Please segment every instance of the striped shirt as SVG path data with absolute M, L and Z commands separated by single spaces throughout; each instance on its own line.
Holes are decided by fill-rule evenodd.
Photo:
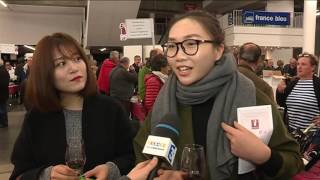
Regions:
M 288 118 L 289 118 L 289 127 L 295 129 L 299 128 L 299 129 L 303 130 L 307 128 L 311 123 L 313 117 L 319 115 L 319 108 L 317 100 L 315 95 L 313 83 L 313 80 L 299 80 L 288 97 L 286 101 Z M 317 129 L 312 129 L 315 130 Z

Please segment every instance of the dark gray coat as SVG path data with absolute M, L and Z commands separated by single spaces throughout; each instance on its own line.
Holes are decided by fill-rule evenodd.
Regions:
M 8 72 L 7 71 L 4 66 L 0 66 L 0 103 L 4 103 L 8 100 L 9 94 L 9 89 L 8 89 L 10 77 Z
M 135 85 L 137 81 L 137 75 L 135 71 L 134 70 L 129 72 L 121 65 L 118 65 L 112 70 L 109 76 L 110 80 L 110 96 L 116 97 L 117 98 L 121 100 L 128 100 L 133 96 L 134 92 Z

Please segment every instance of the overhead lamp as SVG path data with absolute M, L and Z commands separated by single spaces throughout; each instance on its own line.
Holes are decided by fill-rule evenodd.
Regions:
M 0 3 L 5 7 L 7 7 L 7 4 L 2 0 L 0 0 Z
M 102 51 L 101 52 L 106 50 L 106 48 L 102 48 L 98 50 Z
M 27 45 L 25 45 L 23 46 L 29 49 L 34 50 L 35 50 L 35 48 L 31 46 Z

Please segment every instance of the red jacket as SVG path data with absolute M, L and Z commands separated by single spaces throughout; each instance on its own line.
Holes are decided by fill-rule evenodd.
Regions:
M 151 73 L 145 76 L 145 92 L 144 105 L 147 113 L 151 110 L 154 103 L 162 86 L 163 86 L 163 82 L 161 81 L 159 77 Z
M 116 65 L 114 62 L 108 59 L 104 60 L 103 64 L 102 64 L 98 78 L 98 87 L 100 91 L 105 92 L 108 96 L 109 94 L 109 87 L 110 83 L 109 79 L 109 75 L 111 71 Z

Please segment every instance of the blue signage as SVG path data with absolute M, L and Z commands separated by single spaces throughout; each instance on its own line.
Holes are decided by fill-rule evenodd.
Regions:
M 243 11 L 242 15 L 243 23 L 244 24 L 259 24 L 278 25 L 290 25 L 290 13 L 284 12 L 274 12 L 256 11 Z

